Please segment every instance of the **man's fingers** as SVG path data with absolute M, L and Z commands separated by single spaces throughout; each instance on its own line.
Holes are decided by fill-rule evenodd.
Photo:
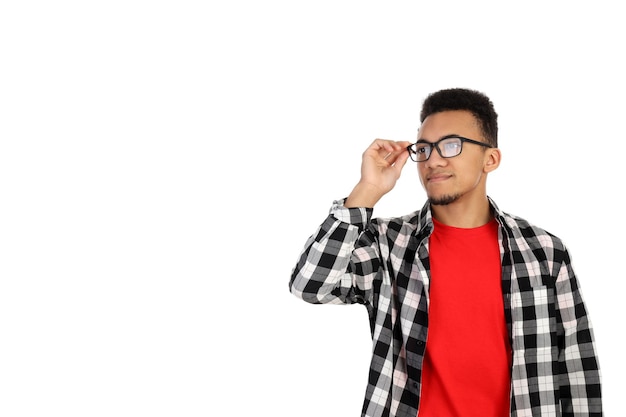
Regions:
M 367 151 L 374 151 L 377 155 L 385 160 L 394 157 L 403 152 L 410 142 L 404 141 L 397 141 L 386 139 L 376 139 L 370 146 Z
M 400 148 L 400 149 L 394 152 L 392 152 L 387 155 L 386 154 L 385 161 L 386 161 L 391 165 L 401 164 L 402 166 L 407 160 L 409 155 L 405 148 Z

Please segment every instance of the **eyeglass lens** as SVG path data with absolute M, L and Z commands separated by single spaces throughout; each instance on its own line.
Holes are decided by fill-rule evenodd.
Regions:
M 414 147 L 414 155 L 417 161 L 424 161 L 429 158 L 434 146 L 437 146 L 440 152 L 442 157 L 447 158 L 459 155 L 462 149 L 462 141 L 458 138 L 446 138 L 434 144 L 428 143 L 416 143 Z

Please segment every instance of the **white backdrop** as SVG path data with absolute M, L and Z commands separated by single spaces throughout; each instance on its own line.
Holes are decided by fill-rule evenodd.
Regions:
M 490 95 L 500 116 L 501 167 L 490 176 L 489 193 L 503 210 L 519 215 L 563 238 L 570 249 L 595 329 L 603 376 L 606 415 L 617 415 L 620 384 L 625 368 L 619 354 L 624 273 L 621 263 L 624 133 L 624 25 L 616 3 L 602 0 L 587 6 L 566 2 L 472 2 L 276 1 L 127 1 L 87 2 L 5 1 L 0 7 L 0 410 L 2 416 L 242 416 L 246 415 L 358 416 L 367 380 L 370 343 L 366 311 L 362 306 L 311 306 L 289 295 L 287 283 L 304 242 L 326 215 L 332 200 L 346 195 L 358 179 L 361 153 L 374 138 L 415 139 L 421 102 L 429 92 L 448 87 L 470 87 Z M 409 161 L 397 186 L 375 209 L 375 216 L 402 215 L 423 205 L 424 197 L 414 166 Z

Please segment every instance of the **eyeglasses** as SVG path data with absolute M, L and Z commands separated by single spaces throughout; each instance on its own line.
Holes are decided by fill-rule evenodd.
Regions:
M 492 145 L 455 135 L 448 135 L 433 143 L 423 140 L 419 140 L 415 143 L 406 147 L 412 160 L 416 162 L 423 162 L 428 160 L 432 153 L 433 148 L 436 148 L 439 155 L 443 158 L 451 158 L 457 156 L 461 153 L 464 141 L 466 142 L 490 148 L 494 148 Z

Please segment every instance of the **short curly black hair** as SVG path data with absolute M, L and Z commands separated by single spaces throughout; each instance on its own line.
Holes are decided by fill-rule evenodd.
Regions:
M 420 115 L 420 122 L 423 122 L 429 115 L 440 112 L 450 110 L 465 110 L 471 112 L 478 121 L 483 134 L 488 143 L 495 147 L 498 147 L 498 127 L 497 116 L 493 103 L 484 93 L 474 90 L 462 88 L 445 89 L 432 93 L 424 100 Z

